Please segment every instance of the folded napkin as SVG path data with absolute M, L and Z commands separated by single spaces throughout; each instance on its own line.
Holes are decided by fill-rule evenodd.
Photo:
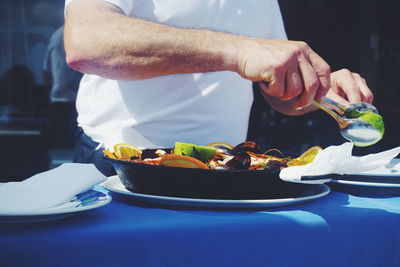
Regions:
M 382 152 L 359 157 L 355 156 L 352 156 L 353 143 L 348 142 L 338 146 L 330 146 L 319 152 L 312 163 L 306 165 L 289 167 L 281 170 L 280 177 L 283 180 L 292 182 L 313 183 L 322 183 L 327 182 L 331 179 L 307 180 L 301 180 L 302 176 L 315 176 L 331 174 L 359 174 L 381 168 L 386 165 L 395 157 L 400 153 L 400 147 L 398 147 Z
M 93 164 L 65 163 L 60 166 L 51 170 L 37 174 L 21 182 L 11 182 L 0 184 L 0 212 L 28 212 L 48 209 L 60 205 L 68 205 L 69 201 L 74 199 L 77 194 L 82 193 L 92 188 L 93 186 L 106 180 L 106 177 L 100 172 L 96 168 Z

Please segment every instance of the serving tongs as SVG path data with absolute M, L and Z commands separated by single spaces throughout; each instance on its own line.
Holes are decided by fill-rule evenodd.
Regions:
M 379 113 L 376 107 L 368 103 L 364 102 L 358 102 L 347 105 L 340 104 L 330 98 L 324 97 L 322 101 L 320 102 L 313 100 L 312 104 L 323 110 L 333 117 L 338 123 L 340 127 L 345 127 L 348 125 L 348 121 L 350 118 L 354 118 L 354 115 L 358 113 L 371 112 L 375 112 L 373 113 L 379 114 Z
M 371 104 L 364 102 L 357 102 L 346 105 L 340 104 L 330 98 L 324 97 L 323 100 L 329 107 L 337 112 L 340 116 L 344 116 L 348 118 L 354 117 L 355 113 L 374 112 L 374 113 L 379 114 L 379 113 L 376 107 Z
M 358 145 L 366 146 L 377 142 L 382 136 L 378 133 L 375 127 L 366 121 L 355 118 L 355 114 L 366 112 L 373 112 L 379 114 L 377 109 L 372 105 L 368 103 L 362 102 L 353 103 L 348 105 L 343 105 L 338 103 L 331 99 L 324 97 L 322 101 L 318 102 L 314 100 L 312 102 L 313 105 L 323 110 L 336 120 L 339 126 L 340 132 L 344 138 Z M 369 134 L 365 134 L 366 131 Z

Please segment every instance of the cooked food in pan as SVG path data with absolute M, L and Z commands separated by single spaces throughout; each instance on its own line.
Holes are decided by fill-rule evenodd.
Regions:
M 288 166 L 303 165 L 312 162 L 315 157 L 322 148 L 318 146 L 313 146 L 298 157 L 294 158 L 285 156 L 277 149 L 272 149 L 262 152 L 257 144 L 251 141 L 247 141 L 233 147 L 229 144 L 221 142 L 209 144 L 205 146 L 186 143 L 176 142 L 173 149 L 140 149 L 134 146 L 127 144 L 115 144 L 113 152 L 109 150 L 103 150 L 104 155 L 109 158 L 146 164 L 188 168 L 227 170 L 279 170 Z

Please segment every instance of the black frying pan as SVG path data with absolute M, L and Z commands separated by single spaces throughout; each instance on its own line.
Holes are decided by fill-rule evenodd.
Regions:
M 169 196 L 192 198 L 223 199 L 272 199 L 289 198 L 307 190 L 312 186 L 308 185 L 283 181 L 279 178 L 279 173 L 267 170 L 211 170 L 161 166 L 138 163 L 107 158 L 115 169 L 122 182 L 129 191 L 136 193 Z

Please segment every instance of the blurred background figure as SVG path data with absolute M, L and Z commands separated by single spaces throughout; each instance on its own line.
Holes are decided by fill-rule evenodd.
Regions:
M 44 64 L 44 82 L 51 84 L 50 97 L 50 104 L 48 118 L 43 134 L 44 139 L 49 149 L 73 149 L 75 142 L 75 136 L 77 124 L 76 120 L 77 116 L 75 105 L 76 96 L 82 74 L 71 69 L 66 63 L 63 36 L 63 31 L 64 27 L 60 27 L 51 35 L 46 54 Z
M 26 65 L 18 64 L 13 66 L 10 70 L 6 71 L 0 78 L 0 105 L 7 106 L 7 115 L 14 117 L 32 117 L 34 114 L 34 93 L 36 88 L 35 85 L 35 78 L 33 73 Z
M 0 5 L 0 125 L 0 147 L 5 153 L 0 154 L 0 180 L 22 180 L 36 173 L 44 171 L 49 168 L 49 157 L 43 141 L 42 134 L 43 127 L 47 120 L 49 109 L 49 94 L 50 88 L 43 82 L 43 62 L 50 35 L 63 24 L 63 1 L 43 0 L 1 0 Z

